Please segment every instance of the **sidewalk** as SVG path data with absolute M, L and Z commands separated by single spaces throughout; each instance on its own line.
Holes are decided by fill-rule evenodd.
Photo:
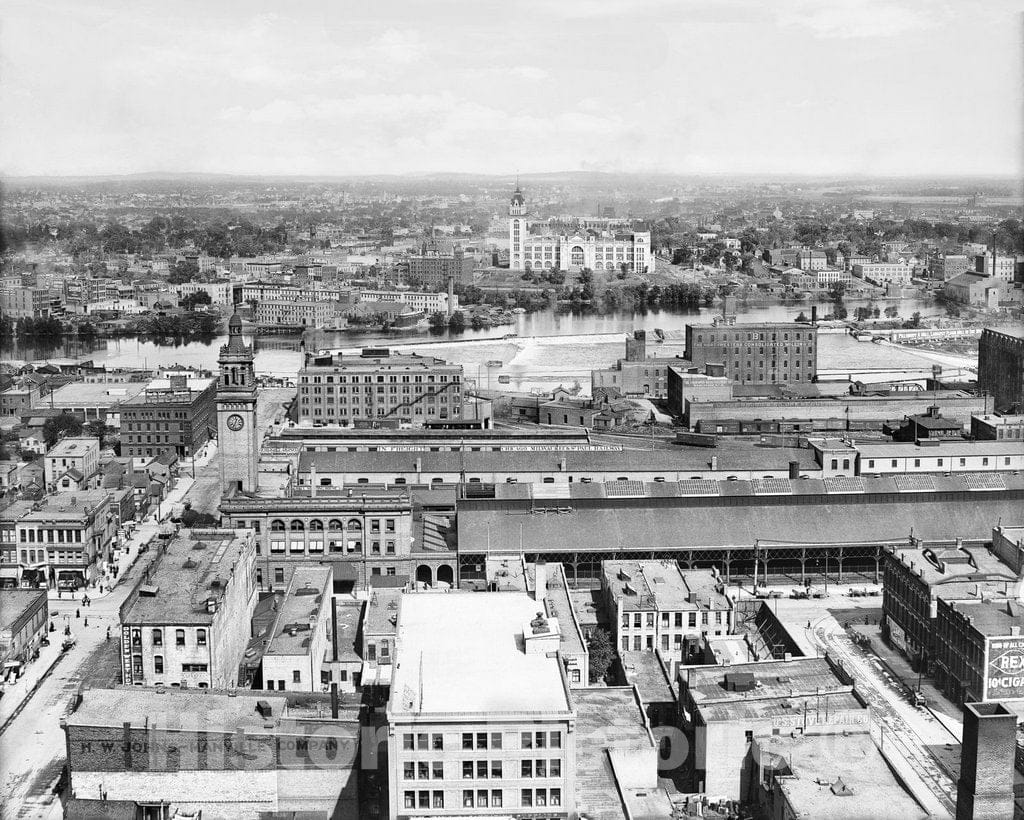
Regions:
M 62 627 L 58 625 L 56 632 L 48 632 L 50 646 L 41 646 L 39 657 L 27 665 L 23 674 L 14 684 L 5 686 L 3 696 L 0 700 L 0 733 L 5 729 L 7 723 L 28 698 L 34 689 L 49 673 L 63 656 L 61 646 L 64 636 Z

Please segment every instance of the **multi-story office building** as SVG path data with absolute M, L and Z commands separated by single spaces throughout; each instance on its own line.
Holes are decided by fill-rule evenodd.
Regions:
M 96 486 L 93 480 L 99 471 L 99 440 L 91 437 L 70 437 L 59 440 L 44 456 L 44 477 L 46 488 L 49 492 L 60 492 L 86 489 L 90 486 Z
M 178 284 L 176 290 L 181 300 L 201 292 L 208 294 L 212 305 L 229 305 L 234 303 L 234 292 L 238 286 L 228 280 L 220 280 L 211 282 L 189 282 Z
M 48 623 L 48 598 L 46 590 L 8 590 L 3 592 L 0 598 L 0 667 L 6 675 L 12 667 L 19 669 L 22 664 L 27 664 L 31 659 L 31 655 L 40 647 L 42 639 L 46 636 Z
M 402 661 L 395 667 L 387 710 L 390 818 L 441 816 L 466 813 L 478 817 L 516 815 L 542 818 L 575 816 L 576 747 L 573 732 L 576 714 L 559 655 L 559 621 L 538 614 L 538 603 L 526 594 L 513 592 L 404 596 L 398 614 L 397 655 Z
M 471 284 L 475 263 L 472 257 L 468 257 L 460 246 L 456 246 L 451 254 L 445 254 L 435 251 L 431 252 L 424 245 L 420 253 L 408 256 L 410 281 L 425 287 L 438 288 L 446 288 L 450 278 L 457 284 Z
M 676 659 L 693 661 L 701 658 L 702 647 L 707 638 L 730 634 L 733 626 L 733 611 L 731 599 L 726 595 L 724 583 L 715 570 L 693 570 L 683 573 L 675 562 L 661 561 L 605 561 L 603 567 L 601 586 L 606 606 L 615 626 L 616 645 L 623 650 L 671 652 Z
M 122 680 L 125 684 L 155 685 L 162 684 L 221 689 L 232 688 L 238 683 L 239 670 L 250 635 L 250 622 L 257 599 L 255 568 L 255 539 L 252 531 L 230 530 L 183 530 L 165 545 L 155 565 L 140 579 L 120 608 Z
M 100 578 L 102 563 L 109 559 L 111 541 L 119 523 L 107 491 L 96 489 L 80 492 L 59 494 L 34 505 L 16 522 L 18 570 L 16 577 L 18 586 L 48 586 L 52 588 L 75 589 L 95 582 Z
M 362 421 L 387 422 L 420 426 L 425 422 L 461 418 L 463 396 L 462 366 L 447 363 L 441 359 L 413 354 L 393 354 L 387 349 L 367 348 L 358 356 L 336 354 L 321 356 L 307 353 L 305 363 L 298 375 L 298 423 L 312 425 L 347 425 Z
M 651 249 L 651 232 L 642 231 L 623 233 L 587 229 L 568 234 L 535 234 L 530 232 L 531 222 L 522 191 L 518 187 L 512 197 L 509 208 L 509 228 L 510 266 L 511 270 L 558 270 L 563 271 L 584 269 L 613 271 L 626 270 L 641 272 L 654 271 L 655 257 Z
M 288 586 L 297 567 L 313 563 L 330 565 L 339 584 L 364 587 L 376 578 L 388 579 L 387 584 L 413 578 L 413 505 L 407 493 L 377 491 L 352 496 L 321 485 L 314 469 L 309 475 L 310 487 L 302 486 L 286 497 L 270 497 L 239 494 L 223 500 L 220 509 L 226 524 L 236 528 L 247 528 L 255 533 L 257 560 L 256 578 L 261 589 L 281 590 Z
M 686 330 L 685 358 L 700 371 L 704 371 L 707 364 L 721 364 L 727 377 L 744 384 L 761 384 L 799 382 L 804 383 L 812 382 L 816 376 L 817 354 L 817 329 L 803 324 L 793 323 L 764 323 L 715 327 L 687 325 Z
M 995 700 L 1014 700 L 1024 697 L 1024 612 L 1017 597 L 1008 598 L 961 601 L 939 599 L 935 627 L 934 656 L 932 668 L 937 684 L 954 702 L 961 703 Z
M 303 565 L 296 567 L 277 612 L 262 658 L 262 680 L 265 689 L 279 691 L 319 692 L 329 681 L 329 671 L 325 666 L 331 641 L 331 598 L 333 591 L 332 571 L 330 567 Z
M 1013 329 L 995 330 L 986 327 L 982 332 L 979 345 L 978 388 L 993 396 L 996 410 L 1001 411 L 1009 410 L 1017 412 L 1024 412 L 1024 331 Z
M 150 382 L 143 392 L 121 405 L 122 454 L 129 456 L 156 456 L 169 450 L 180 457 L 193 456 L 216 432 L 216 402 L 217 384 L 214 378 L 194 378 L 182 375 L 173 375 L 166 379 L 157 379 Z

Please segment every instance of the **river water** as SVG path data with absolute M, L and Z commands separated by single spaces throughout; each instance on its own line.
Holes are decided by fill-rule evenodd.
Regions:
M 651 333 L 647 352 L 661 356 L 682 355 L 686 324 L 710 325 L 719 310 L 701 309 L 690 312 L 649 311 L 638 313 L 621 311 L 609 314 L 560 314 L 550 311 L 516 315 L 516 324 L 455 334 L 420 331 L 386 334 L 310 331 L 304 336 L 261 337 L 257 341 L 256 368 L 258 373 L 293 378 L 302 363 L 303 352 L 324 349 L 357 350 L 361 347 L 383 346 L 437 356 L 464 365 L 468 378 L 479 378 L 480 385 L 498 388 L 497 375 L 509 375 L 508 389 L 524 390 L 579 383 L 588 391 L 590 369 L 608 366 L 624 355 L 624 337 L 634 329 L 663 330 L 667 341 L 655 344 Z M 184 366 L 215 369 L 218 352 L 226 337 L 177 344 L 161 344 L 133 337 L 99 340 L 88 349 L 71 342 L 46 350 L 29 347 L 7 348 L 0 356 L 3 360 L 26 361 L 64 357 L 87 358 L 111 368 Z M 819 369 L 894 368 L 928 368 L 932 362 L 904 349 L 857 342 L 849 335 L 822 333 L 819 342 Z M 810 305 L 770 305 L 741 310 L 738 322 L 792 321 L 801 310 L 810 315 Z M 901 316 L 907 317 L 917 310 L 924 316 L 941 315 L 941 308 L 930 301 L 906 300 L 898 303 Z M 847 301 L 850 313 L 863 302 Z M 826 313 L 829 305 L 821 304 L 818 311 Z M 501 362 L 501 366 L 486 367 L 488 362 Z

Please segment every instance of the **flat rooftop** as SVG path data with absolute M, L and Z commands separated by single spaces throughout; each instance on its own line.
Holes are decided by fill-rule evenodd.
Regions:
M 241 573 L 240 562 L 245 553 L 254 549 L 250 531 L 195 531 L 183 529 L 170 541 L 150 571 L 148 583 L 140 585 L 138 595 L 122 615 L 122 622 L 133 624 L 211 624 L 214 618 L 207 608 L 207 599 L 221 600 L 229 583 L 250 583 Z
M 797 738 L 783 734 L 756 739 L 763 758 L 773 757 L 776 768 L 791 772 L 791 776 L 779 778 L 780 789 L 797 815 L 828 820 L 862 820 L 866 815 L 883 820 L 924 820 L 932 816 L 919 805 L 897 779 L 869 734 L 865 732 L 841 736 L 809 735 Z
M 727 666 L 710 666 L 680 667 L 678 673 L 681 698 L 686 691 L 706 722 L 764 718 L 801 714 L 803 709 L 816 710 L 823 707 L 821 698 L 827 697 L 828 711 L 858 710 L 866 707 L 853 695 L 853 686 L 840 680 L 826 658 L 802 658 L 788 661 L 767 661 Z M 753 676 L 754 688 L 744 691 L 727 689 L 727 676 L 732 679 L 746 675 Z
M 1019 634 L 1024 624 L 1024 612 L 1018 600 L 1015 598 L 1010 600 L 992 601 L 957 601 L 950 604 L 955 611 L 969 618 L 972 626 L 982 634 L 991 637 L 1011 636 L 1013 629 L 1017 629 Z
M 444 712 L 481 718 L 503 713 L 539 713 L 568 715 L 571 706 L 557 658 L 543 653 L 525 654 L 523 628 L 537 615 L 537 603 L 525 593 L 453 593 L 445 594 L 410 594 L 402 597 L 396 651 L 398 660 L 393 675 L 389 713 L 405 718 L 414 718 L 421 714 Z
M 683 572 L 675 562 L 648 560 L 644 561 L 608 561 L 603 563 L 604 580 L 615 598 L 621 599 L 623 609 L 630 611 L 656 609 L 660 611 L 705 611 L 730 609 L 730 600 L 719 587 L 720 579 L 709 570 L 694 570 Z
M 626 651 L 620 650 L 619 654 L 628 684 L 636 686 L 643 703 L 675 703 L 676 696 L 666 671 L 656 653 L 648 651 Z
M 232 733 L 239 728 L 252 732 L 277 731 L 296 733 L 296 721 L 322 721 L 328 725 L 332 738 L 344 733 L 354 738 L 358 735 L 358 711 L 347 704 L 341 720 L 331 721 L 330 697 L 313 695 L 279 695 L 272 692 L 227 691 L 211 690 L 117 686 L 109 689 L 84 689 L 81 694 L 82 699 L 77 709 L 65 718 L 71 727 L 104 727 L 121 729 L 126 721 L 150 729 L 174 729 L 179 727 L 195 733 L 197 726 L 207 731 Z M 269 704 L 272 714 L 266 719 L 256 711 L 259 701 Z
M 397 635 L 399 611 L 404 594 L 403 590 L 398 588 L 374 588 L 367 603 L 366 609 L 363 620 L 363 630 L 365 635 L 380 636 Z
M 924 583 L 934 588 L 935 595 L 951 598 L 970 593 L 976 583 L 988 589 L 995 585 L 1007 595 L 1015 595 L 1021 583 L 1014 572 L 994 553 L 983 547 L 964 546 L 960 548 L 935 549 L 931 548 L 903 548 L 891 550 L 892 557 L 918 577 Z
M 609 750 L 649 750 L 653 744 L 644 715 L 631 687 L 602 687 L 573 690 L 573 702 L 577 712 L 575 739 L 576 745 L 576 799 L 578 813 L 594 820 L 618 820 L 625 815 L 615 774 L 609 758 Z
M 308 655 L 311 650 L 311 631 L 320 619 L 323 607 L 330 607 L 330 595 L 332 588 L 332 571 L 330 567 L 304 565 L 296 567 L 281 603 L 270 640 L 263 655 Z
M 110 383 L 73 382 L 59 388 L 39 401 L 39 408 L 48 408 L 52 405 L 62 407 L 113 407 L 123 403 L 139 395 L 145 389 L 145 384 L 140 382 Z
M 67 458 L 80 457 L 90 450 L 95 450 L 98 454 L 99 450 L 99 440 L 93 437 L 69 437 L 61 440 L 54 444 L 46 453 L 46 457 L 54 457 Z
M 573 603 L 566 585 L 563 581 L 563 571 L 560 563 L 546 563 L 546 585 L 545 608 L 547 616 L 558 619 L 560 630 L 560 646 L 562 651 L 568 654 L 581 655 L 587 651 L 583 638 L 575 622 Z M 526 581 L 529 591 L 536 593 L 536 579 L 535 564 L 526 564 Z

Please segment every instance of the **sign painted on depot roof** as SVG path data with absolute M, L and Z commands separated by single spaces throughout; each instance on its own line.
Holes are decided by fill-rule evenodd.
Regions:
M 985 689 L 983 699 L 1008 699 L 1024 697 L 1024 637 L 1016 637 L 993 639 L 988 642 L 986 662 Z

